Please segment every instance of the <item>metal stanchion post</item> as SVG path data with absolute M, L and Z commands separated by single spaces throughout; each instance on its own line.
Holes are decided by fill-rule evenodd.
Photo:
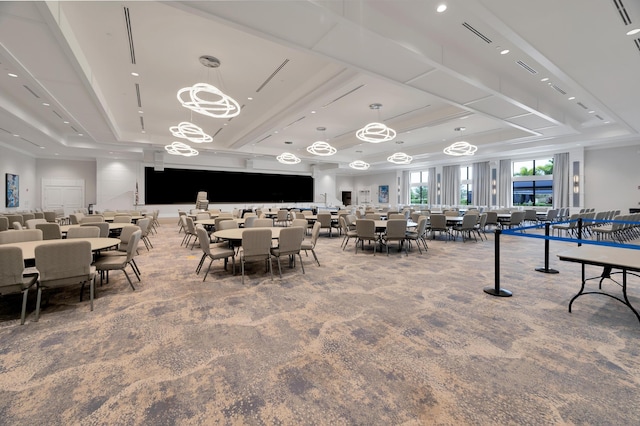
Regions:
M 555 274 L 559 273 L 559 271 L 554 269 L 550 269 L 549 266 L 549 239 L 545 239 L 545 261 L 544 268 L 536 268 L 535 270 L 539 272 Z M 551 223 L 547 222 L 545 224 L 545 236 L 547 237 L 549 236 L 550 224 Z
M 501 229 L 496 229 L 495 232 L 495 282 L 495 287 L 486 287 L 483 289 L 485 293 L 501 297 L 508 297 L 512 296 L 512 292 L 508 290 L 502 289 L 500 287 L 500 251 L 499 242 L 501 233 Z

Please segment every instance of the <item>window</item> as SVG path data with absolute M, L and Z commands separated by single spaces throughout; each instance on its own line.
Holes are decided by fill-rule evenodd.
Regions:
M 533 160 L 513 162 L 513 206 L 552 206 L 553 184 L 553 159 L 541 159 L 539 160 Z
M 429 204 L 428 191 L 428 171 L 423 172 L 412 172 L 410 178 L 411 179 L 410 186 L 410 204 Z
M 460 167 L 461 176 L 460 177 L 460 205 L 471 205 L 473 197 L 472 196 L 472 167 Z

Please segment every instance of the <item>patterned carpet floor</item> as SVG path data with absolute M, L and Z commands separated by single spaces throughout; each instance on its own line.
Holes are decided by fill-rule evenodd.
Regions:
M 577 299 L 570 314 L 567 303 L 580 288 L 580 266 L 557 260 L 556 254 L 571 247 L 569 243 L 551 242 L 550 266 L 561 273 L 545 274 L 534 271 L 545 264 L 543 240 L 509 236 L 501 237 L 500 283 L 514 294 L 506 299 L 485 294 L 483 287 L 494 287 L 494 235 L 484 242 L 430 240 L 428 252 L 373 254 L 370 246 L 355 254 L 352 240 L 345 252 L 340 250 L 341 237 L 320 236 L 316 250 L 322 266 L 303 254 L 305 271 L 283 267 L 283 277 L 270 279 L 262 264 L 250 264 L 245 283 L 216 260 L 206 281 L 194 273 L 202 251 L 181 247 L 175 219 L 167 217 L 151 240 L 154 247 L 148 251 L 142 246 L 136 259 L 143 276 L 133 292 L 121 271 L 111 272 L 110 282 L 98 288 L 93 313 L 86 298 L 80 303 L 78 287 L 50 293 L 39 322 L 34 322 L 35 292 L 30 296 L 25 326 L 19 324 L 20 296 L 0 298 L 0 425 L 210 425 L 637 425 L 640 411 L 640 324 L 629 308 L 609 297 L 587 295 Z M 630 301 L 640 307 L 639 278 L 630 278 Z M 589 275 L 599 275 L 599 268 L 587 267 Z M 612 284 L 605 284 L 613 292 L 620 291 Z

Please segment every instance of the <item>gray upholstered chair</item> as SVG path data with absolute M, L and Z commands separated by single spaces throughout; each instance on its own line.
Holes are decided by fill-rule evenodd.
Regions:
M 317 217 L 316 221 L 320 222 L 321 226 L 321 229 L 328 229 L 329 231 L 329 236 L 332 237 L 332 228 L 334 228 L 334 225 L 332 221 L 331 214 L 329 213 L 318 213 L 316 217 Z
M 9 229 L 9 222 L 8 218 L 4 216 L 0 216 L 0 232 L 3 231 L 5 231 Z
M 407 218 L 406 220 L 402 214 L 402 219 L 391 219 L 387 220 L 387 227 L 386 231 L 382 237 L 382 240 L 386 246 L 387 256 L 389 255 L 389 245 L 394 241 L 398 243 L 398 251 L 401 251 L 404 246 L 405 252 L 408 256 L 407 245 L 403 244 L 406 239 L 407 223 Z
M 38 223 L 35 228 L 42 231 L 43 236 L 43 240 L 61 239 L 62 235 L 60 227 L 57 223 Z
M 245 221 L 244 226 L 246 228 L 250 228 L 254 227 L 254 222 L 259 218 L 256 216 L 248 216 L 250 217 L 245 217 Z
M 25 221 L 25 225 L 26 229 L 36 229 L 36 227 L 35 225 L 39 223 L 47 223 L 45 219 L 39 219 L 33 218 L 35 219 L 29 219 Z
M 44 213 L 44 217 L 47 222 L 52 223 L 56 223 L 56 212 L 54 211 L 46 211 L 42 213 Z
M 272 227 L 273 223 L 272 219 L 262 218 L 258 218 L 253 221 L 253 228 L 259 228 Z
M 465 243 L 467 239 L 471 239 L 472 232 L 474 234 L 473 238 L 477 243 L 477 239 L 475 237 L 475 227 L 478 222 L 478 216 L 474 214 L 468 213 L 463 216 L 462 221 L 460 224 L 453 227 L 453 231 L 460 235 Z
M 32 229 L 28 230 L 12 230 L 4 231 L 0 232 L 0 244 L 4 244 L 11 243 L 29 241 L 36 241 L 43 240 L 43 232 L 38 229 Z
M 422 254 L 421 243 L 426 252 L 428 250 L 428 246 L 426 240 L 427 218 L 426 216 L 419 216 L 417 219 L 417 224 L 416 230 L 406 231 L 406 238 L 410 247 L 411 241 L 415 241 L 418 248 L 420 254 Z
M 447 220 L 446 215 L 442 214 L 430 214 L 430 224 L 429 229 L 432 235 L 432 238 L 435 239 L 435 234 L 437 231 L 441 237 L 443 231 L 447 235 L 447 239 L 451 238 L 450 230 L 447 224 Z
M 21 326 L 25 322 L 27 298 L 29 289 L 37 283 L 38 273 L 24 274 L 24 261 L 22 255 L 22 250 L 18 247 L 13 247 L 9 246 L 5 247 L 0 246 L 0 296 L 18 293 L 22 293 Z
M 205 229 L 201 227 L 196 227 L 196 231 L 200 246 L 203 252 L 203 254 L 196 269 L 196 274 L 199 274 L 206 259 L 209 258 L 210 260 L 207 270 L 202 280 L 205 281 L 214 260 L 220 259 L 224 259 L 224 267 L 226 271 L 229 257 L 232 259 L 232 271 L 235 275 L 235 251 L 227 245 L 228 246 L 219 245 L 211 246 L 209 235 Z M 234 221 L 225 221 L 228 222 L 232 222 L 238 224 Z
M 109 223 L 105 222 L 90 222 L 86 223 L 83 223 L 79 225 L 82 226 L 91 226 L 96 227 L 100 230 L 99 237 L 103 238 L 107 238 L 110 234 L 110 230 Z
M 81 240 L 75 241 L 62 241 L 36 246 L 35 251 L 35 265 L 39 273 L 38 288 L 36 307 L 36 322 L 39 318 L 41 297 L 42 290 L 81 284 L 80 301 L 86 283 L 90 284 L 90 309 L 93 310 L 95 275 L 95 269 L 92 265 L 93 256 L 90 242 Z
M 301 245 L 304 239 L 305 228 L 299 227 L 289 227 L 280 231 L 278 242 L 278 247 L 271 247 L 271 255 L 277 258 L 280 278 L 282 278 L 281 257 L 288 256 L 291 264 L 295 264 L 295 256 L 297 253 L 303 274 L 305 273 L 301 255 L 300 256 Z
M 340 247 L 344 250 L 347 246 L 348 242 L 351 238 L 357 238 L 357 233 L 355 229 L 353 230 L 349 229 L 347 222 L 347 216 L 339 216 L 339 223 L 343 236 L 343 240 Z
M 142 236 L 142 231 L 139 229 L 131 233 L 127 247 L 127 251 L 121 255 L 110 255 L 100 256 L 94 263 L 95 269 L 101 272 L 101 284 L 105 273 L 107 274 L 107 283 L 108 281 L 108 272 L 112 270 L 122 270 L 132 289 L 136 290 L 129 276 L 126 271 L 126 266 L 130 265 L 138 281 L 140 281 L 140 275 L 139 270 L 134 261 L 138 244 Z
M 14 222 L 18 222 L 22 225 L 24 225 L 23 216 L 20 214 L 10 214 L 6 215 L 6 217 L 8 220 L 9 226 L 12 227 Z
M 128 214 L 115 214 L 112 219 L 113 223 L 132 223 L 132 216 Z
M 320 223 L 316 221 L 313 225 L 310 238 L 304 239 L 301 245 L 301 250 L 304 250 L 307 255 L 309 250 L 311 251 L 316 262 L 320 266 L 319 261 L 315 252 L 315 246 L 316 246 L 320 230 Z
M 280 209 L 282 210 L 278 210 L 277 215 L 275 221 L 275 225 L 282 226 L 288 226 L 289 224 L 289 214 L 288 210 L 284 210 Z
M 88 225 L 84 226 L 70 227 L 66 234 L 66 239 L 89 238 L 100 238 L 100 228 L 93 226 Z
M 254 261 L 259 260 L 267 262 L 269 271 L 272 279 L 273 279 L 273 274 L 271 262 L 272 233 L 271 229 L 259 228 L 251 228 L 243 231 L 242 240 L 242 247 L 240 251 L 240 257 L 242 276 L 242 284 L 244 284 L 245 266 L 246 261 Z
M 89 223 L 101 222 L 105 222 L 104 217 L 105 216 L 99 215 L 87 215 L 80 218 L 79 217 L 79 222 L 80 224 Z
M 141 231 L 141 239 L 145 246 L 147 250 L 154 247 L 153 246 L 149 238 L 150 231 L 152 219 L 150 218 L 144 218 L 137 221 L 137 225 Z
M 356 232 L 355 253 L 357 254 L 358 247 L 358 243 L 360 243 L 364 251 L 364 241 L 369 241 L 370 244 L 372 240 L 374 244 L 373 252 L 375 256 L 376 248 L 380 236 L 376 233 L 375 220 L 371 219 L 358 219 L 356 223 Z

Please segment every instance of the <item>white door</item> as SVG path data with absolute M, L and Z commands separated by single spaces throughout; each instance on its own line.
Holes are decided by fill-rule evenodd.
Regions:
M 42 206 L 43 210 L 48 211 L 60 209 L 64 210 L 65 216 L 77 210 L 85 207 L 84 198 L 84 180 L 62 179 L 42 179 Z

